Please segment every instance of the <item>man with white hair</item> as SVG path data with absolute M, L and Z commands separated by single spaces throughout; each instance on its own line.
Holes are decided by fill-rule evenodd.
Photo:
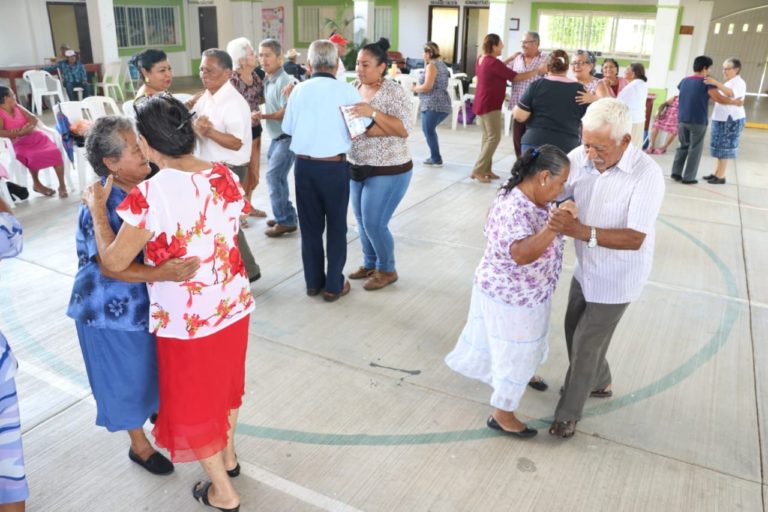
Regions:
M 565 320 L 565 335 L 570 363 L 549 433 L 564 439 L 573 435 L 588 397 L 607 398 L 612 395 L 610 370 L 605 356 L 615 329 L 629 303 L 639 297 L 651 270 L 655 237 L 655 224 L 664 194 L 664 181 L 661 168 L 631 142 L 632 123 L 628 107 L 616 98 L 605 98 L 591 104 L 582 120 L 582 145 L 568 153 L 571 164 L 570 174 L 562 198 L 573 197 L 579 210 L 577 219 L 564 210 L 554 209 L 549 222 L 551 229 L 574 238 L 577 262 L 571 284 Z
M 308 69 L 312 78 L 297 85 L 289 98 L 282 124 L 282 130 L 292 137 L 290 148 L 296 155 L 295 172 L 295 185 L 299 222 L 302 234 L 301 247 L 307 295 L 314 296 L 323 291 L 323 298 L 330 303 L 347 294 L 351 288 L 342 273 L 346 258 L 347 209 L 349 200 L 349 178 L 346 154 L 351 146 L 351 139 L 341 108 L 359 103 L 362 97 L 353 86 L 334 77 L 338 56 L 336 46 L 328 39 L 312 42 L 308 51 Z M 327 251 L 323 246 L 323 233 L 327 226 Z M 327 254 L 327 273 L 324 267 Z

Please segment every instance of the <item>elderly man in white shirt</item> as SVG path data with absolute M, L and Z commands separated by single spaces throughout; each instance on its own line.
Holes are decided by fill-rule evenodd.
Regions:
M 200 75 L 205 91 L 193 106 L 196 113 L 195 129 L 198 134 L 196 156 L 212 162 L 223 162 L 237 175 L 241 182 L 245 179 L 251 155 L 252 140 L 250 107 L 245 99 L 229 81 L 232 71 L 233 63 L 228 53 L 219 49 L 208 49 L 203 52 L 200 67 Z M 255 260 L 243 233 L 238 230 L 238 245 L 251 282 L 260 278 L 260 269 Z
M 639 297 L 651 270 L 655 238 L 655 225 L 664 194 L 664 181 L 661 168 L 631 142 L 632 119 L 628 107 L 619 99 L 605 98 L 591 104 L 583 118 L 582 146 L 570 151 L 571 170 L 563 197 L 573 197 L 579 210 L 578 220 L 563 210 L 553 210 L 549 223 L 551 229 L 574 238 L 577 261 L 571 285 L 565 320 L 565 335 L 570 363 L 549 434 L 564 438 L 573 436 L 588 396 L 606 398 L 612 396 L 610 370 L 605 357 L 614 331 L 629 303 Z

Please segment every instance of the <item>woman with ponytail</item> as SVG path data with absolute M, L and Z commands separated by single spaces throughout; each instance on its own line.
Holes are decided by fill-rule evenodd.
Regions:
M 494 389 L 490 402 L 494 410 L 487 420 L 488 427 L 519 438 L 533 437 L 538 431 L 529 428 L 514 415 L 520 400 L 538 365 L 544 361 L 548 352 L 547 335 L 552 298 L 562 266 L 563 250 L 563 237 L 548 227 L 552 202 L 562 193 L 569 174 L 569 159 L 563 151 L 551 144 L 528 149 L 514 165 L 511 178 L 501 187 L 490 209 L 485 228 L 487 243 L 483 257 L 475 272 L 470 308 L 467 322 L 454 349 L 445 359 L 449 367 L 467 377 L 487 383 Z M 559 206 L 576 216 L 576 208 L 571 200 Z
M 585 89 L 582 84 L 567 77 L 569 66 L 569 56 L 564 50 L 556 50 L 550 53 L 548 65 L 549 73 L 544 79 L 531 84 L 512 111 L 516 122 L 527 122 L 526 131 L 521 141 L 523 150 L 545 144 L 553 144 L 566 153 L 580 145 L 580 121 L 588 105 L 579 105 L 576 101 L 577 94 Z

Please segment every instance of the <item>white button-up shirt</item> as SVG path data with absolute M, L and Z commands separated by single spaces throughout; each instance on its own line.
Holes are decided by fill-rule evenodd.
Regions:
M 646 82 L 640 79 L 633 80 L 618 93 L 617 98 L 626 104 L 629 109 L 633 124 L 644 123 L 646 116 L 646 102 L 648 94 L 648 87 Z
M 655 243 L 655 224 L 663 198 L 665 185 L 661 168 L 649 157 L 633 145 L 629 145 L 616 165 L 600 173 L 588 158 L 582 145 L 574 149 L 568 154 L 571 164 L 570 174 L 563 197 L 573 196 L 579 212 L 580 221 L 584 224 L 598 228 L 611 229 L 627 228 L 644 233 L 646 237 L 638 250 L 619 250 L 600 247 L 588 248 L 586 241 L 574 240 L 577 260 L 574 276 L 581 285 L 585 299 L 589 302 L 608 304 L 619 304 L 628 303 L 638 298 L 650 273 Z
M 196 103 L 193 109 L 198 116 L 207 116 L 216 130 L 232 135 L 242 141 L 242 145 L 239 150 L 232 150 L 223 147 L 208 137 L 197 137 L 197 156 L 205 160 L 233 165 L 244 165 L 249 163 L 251 154 L 252 139 L 250 109 L 248 103 L 231 83 L 228 81 L 213 95 L 207 90 Z

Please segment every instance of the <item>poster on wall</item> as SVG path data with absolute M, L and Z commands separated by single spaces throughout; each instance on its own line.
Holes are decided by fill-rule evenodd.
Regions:
M 271 8 L 262 8 L 262 34 L 264 38 L 273 38 L 280 42 L 281 45 L 284 46 L 284 7 Z

